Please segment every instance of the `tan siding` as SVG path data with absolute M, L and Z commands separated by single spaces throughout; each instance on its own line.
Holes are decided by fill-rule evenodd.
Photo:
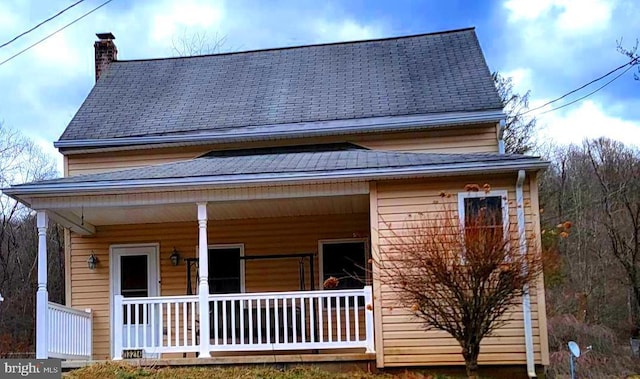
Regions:
M 544 280 L 541 274 L 537 284 L 538 310 L 538 314 L 542 316 L 539 320 L 540 328 L 541 355 L 542 365 L 550 365 L 549 357 L 548 334 L 546 312 L 546 303 L 544 289 Z M 536 238 L 535 243 L 535 248 L 536 252 L 541 252 L 541 246 L 539 200 L 538 195 L 538 179 L 536 174 L 530 178 L 530 186 L 531 208 L 533 225 L 533 229 Z
M 481 153 L 498 152 L 498 143 L 496 135 L 496 126 L 490 125 L 491 126 L 480 127 L 464 128 L 449 130 L 433 131 L 429 133 L 406 133 L 393 135 L 393 138 L 367 139 L 363 139 L 355 142 L 370 149 L 381 150 L 392 150 L 414 152 L 447 153 Z
M 210 150 L 202 146 L 196 147 L 170 148 L 137 150 L 116 152 L 111 152 L 87 154 L 66 155 L 67 169 L 67 176 L 71 176 L 124 169 L 142 167 L 150 165 L 159 164 L 191 159 L 203 154 Z
M 496 125 L 491 124 L 446 129 L 404 133 L 382 133 L 374 135 L 334 136 L 321 137 L 310 139 L 298 139 L 286 140 L 212 146 L 195 146 L 176 148 L 163 148 L 95 153 L 69 154 L 65 155 L 65 176 L 70 176 L 139 167 L 190 159 L 194 158 L 215 149 L 222 149 L 255 148 L 282 145 L 331 143 L 348 141 L 371 149 L 380 150 L 441 153 L 459 153 L 498 152 L 498 144 L 496 134 Z
M 104 359 L 109 357 L 110 351 L 109 308 L 109 246 L 115 244 L 142 243 L 160 243 L 161 295 L 181 295 L 186 293 L 185 264 L 175 267 L 171 265 L 169 257 L 174 246 L 185 257 L 196 257 L 197 231 L 197 222 L 176 223 L 127 225 L 98 227 L 96 235 L 91 237 L 71 236 L 71 305 L 80 308 L 92 308 L 94 312 L 94 359 Z M 369 227 L 368 214 L 361 214 L 224 221 L 209 221 L 209 244 L 244 243 L 246 255 L 299 253 L 304 252 L 317 252 L 318 240 L 325 239 L 348 238 L 368 235 Z M 297 290 L 299 286 L 298 275 L 298 260 L 246 261 L 246 288 L 247 292 Z M 99 257 L 99 266 L 94 272 L 87 268 L 86 259 L 93 252 Z
M 372 217 L 377 217 L 377 222 L 373 226 L 377 231 L 379 241 L 377 246 L 372 246 L 373 255 L 378 248 L 384 258 L 394 237 L 389 228 L 394 228 L 396 233 L 403 229 L 412 227 L 410 215 L 415 219 L 418 213 L 427 214 L 435 212 L 441 212 L 444 204 L 450 209 L 457 210 L 457 192 L 463 192 L 464 184 L 475 183 L 482 185 L 487 182 L 496 190 L 508 190 L 509 213 L 510 223 L 516 224 L 515 186 L 516 176 L 498 176 L 488 180 L 484 178 L 459 178 L 413 181 L 377 182 L 375 194 L 377 209 L 372 211 Z M 376 329 L 376 333 L 381 334 L 382 343 L 378 342 L 376 347 L 378 351 L 378 365 L 382 361 L 385 367 L 396 366 L 446 365 L 463 364 L 460 345 L 444 331 L 425 331 L 418 319 L 412 316 L 411 312 L 396 301 L 394 291 L 386 285 L 380 285 L 379 290 L 382 300 L 378 302 L 376 310 L 383 326 Z M 483 341 L 479 360 L 481 364 L 526 364 L 526 354 L 522 308 L 516 307 L 511 314 L 505 316 L 507 323 L 491 337 L 487 338 Z M 544 359 L 547 341 L 545 329 L 541 334 L 540 328 L 546 329 L 546 317 L 544 313 L 544 306 L 540 306 L 538 299 L 544 300 L 544 289 L 540 286 L 532 289 L 531 303 L 534 338 L 534 354 L 537 365 L 548 362 L 548 358 Z M 525 183 L 525 219 L 527 230 L 530 234 L 537 225 L 537 213 L 532 212 L 532 202 L 537 207 L 537 195 L 534 191 L 535 199 L 531 198 L 528 183 Z M 439 196 L 442 191 L 454 195 L 449 198 Z M 384 278 L 385 272 L 379 273 Z

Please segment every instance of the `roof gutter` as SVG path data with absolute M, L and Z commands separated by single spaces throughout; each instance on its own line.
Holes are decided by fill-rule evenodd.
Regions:
M 450 176 L 460 174 L 468 174 L 510 172 L 521 170 L 541 170 L 546 169 L 549 163 L 538 159 L 529 159 L 516 162 L 477 162 L 452 165 L 448 164 L 377 169 L 345 170 L 328 174 L 321 172 L 309 172 L 282 174 L 255 174 L 193 177 L 183 178 L 143 179 L 110 181 L 98 181 L 79 183 L 58 183 L 28 184 L 2 189 L 5 194 L 12 197 L 28 195 L 37 195 L 74 192 L 102 192 L 112 190 L 152 189 L 178 187 L 182 189 L 186 187 L 208 186 L 229 187 L 249 185 L 297 184 L 306 182 L 329 181 L 363 181 L 435 176 Z
M 156 144 L 177 144 L 192 143 L 196 144 L 211 143 L 224 143 L 280 139 L 304 138 L 328 135 L 338 135 L 366 133 L 407 131 L 424 129 L 430 127 L 438 127 L 491 122 L 498 122 L 506 117 L 501 110 L 490 110 L 486 111 L 462 112 L 369 118 L 361 119 L 339 120 L 255 126 L 197 133 L 163 135 L 157 136 L 122 137 L 116 138 L 59 140 L 54 143 L 54 147 L 61 149 L 70 148 L 93 148 Z

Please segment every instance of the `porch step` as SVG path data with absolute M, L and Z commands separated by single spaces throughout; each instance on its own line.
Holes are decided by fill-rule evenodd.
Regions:
M 375 361 L 376 355 L 372 353 L 320 353 L 318 354 L 281 354 L 259 355 L 227 356 L 216 356 L 209 358 L 175 358 L 141 359 L 123 360 L 123 362 L 138 366 L 151 366 L 155 367 L 162 366 L 191 366 L 240 365 L 263 364 L 291 364 L 310 363 L 308 364 L 331 362 L 366 362 Z M 108 360 L 68 360 L 62 362 L 62 368 L 66 371 L 83 367 L 96 363 L 104 363 Z

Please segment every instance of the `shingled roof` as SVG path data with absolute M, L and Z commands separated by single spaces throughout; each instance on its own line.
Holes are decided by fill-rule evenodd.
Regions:
M 546 167 L 547 163 L 535 157 L 521 155 L 489 153 L 461 154 L 412 153 L 370 150 L 347 143 L 306 146 L 299 146 L 220 151 L 215 151 L 190 160 L 103 173 L 81 175 L 13 186 L 9 189 L 8 194 L 17 193 L 44 186 L 51 188 L 58 186 L 73 188 L 86 188 L 97 185 L 104 189 L 109 188 L 112 183 L 121 186 L 147 184 L 151 182 L 158 184 L 215 183 L 223 185 L 241 182 L 249 180 L 253 183 L 273 180 L 316 179 L 362 178 L 371 175 L 401 176 L 409 171 L 418 176 L 433 174 L 451 174 L 457 172 L 479 170 L 489 172 L 504 169 L 512 171 L 514 166 L 537 169 Z
M 270 125 L 289 124 L 395 116 L 421 115 L 492 110 L 500 110 L 502 106 L 473 28 L 453 31 L 376 40 L 317 45 L 190 57 L 145 60 L 115 61 L 101 77 L 62 135 L 59 141 L 110 139 L 132 137 L 181 135 L 192 133 L 217 132 Z

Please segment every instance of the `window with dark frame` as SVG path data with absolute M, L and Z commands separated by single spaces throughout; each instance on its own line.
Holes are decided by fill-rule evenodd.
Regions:
M 240 293 L 242 289 L 241 264 L 241 249 L 238 247 L 232 247 L 228 248 L 209 248 L 208 252 L 209 286 L 209 294 L 219 294 Z

